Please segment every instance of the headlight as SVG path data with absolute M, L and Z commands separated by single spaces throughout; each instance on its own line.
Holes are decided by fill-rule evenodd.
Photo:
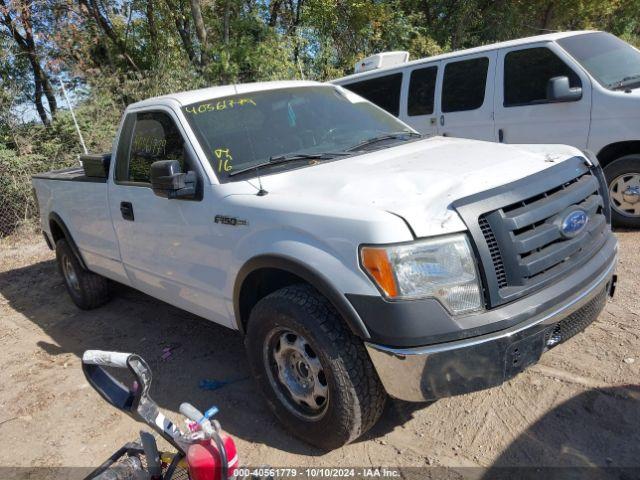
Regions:
M 469 240 L 465 234 L 454 234 L 405 244 L 389 246 L 361 246 L 361 260 L 363 268 L 389 299 L 412 299 L 428 297 L 437 298 L 451 313 L 460 314 L 481 310 L 483 305 L 476 267 Z

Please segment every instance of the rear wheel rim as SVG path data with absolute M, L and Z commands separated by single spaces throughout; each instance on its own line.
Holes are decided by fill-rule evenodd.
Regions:
M 61 263 L 64 276 L 67 283 L 72 289 L 76 291 L 80 291 L 80 286 L 78 276 L 72 263 L 68 255 L 64 255 Z
M 611 206 L 614 211 L 626 217 L 640 217 L 640 173 L 630 172 L 618 176 L 609 184 L 609 193 L 611 201 Z
M 269 381 L 281 403 L 293 414 L 305 420 L 319 420 L 326 412 L 329 400 L 329 390 L 325 370 L 315 350 L 307 340 L 300 334 L 289 329 L 278 328 L 271 331 L 265 341 L 263 354 Z

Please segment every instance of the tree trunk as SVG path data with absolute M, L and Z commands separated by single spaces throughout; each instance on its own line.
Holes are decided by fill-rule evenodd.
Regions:
M 80 5 L 84 7 L 89 14 L 93 17 L 99 27 L 118 49 L 125 60 L 134 70 L 139 72 L 140 69 L 131 56 L 127 53 L 125 44 L 118 36 L 111 26 L 110 21 L 101 13 L 95 0 L 78 0 Z
M 20 10 L 19 19 L 23 32 L 19 31 L 15 20 L 11 17 L 11 13 L 4 0 L 0 0 L 0 5 L 2 8 L 2 16 L 1 21 L 10 32 L 19 49 L 28 59 L 31 66 L 34 79 L 35 88 L 34 95 L 34 104 L 43 123 L 49 126 L 50 122 L 42 102 L 43 93 L 47 99 L 49 107 L 49 113 L 53 118 L 57 111 L 57 103 L 54 92 L 47 74 L 43 69 L 40 64 L 36 49 L 31 21 L 31 3 L 25 3 L 19 6 Z
M 230 23 L 231 7 L 230 0 L 226 0 L 225 3 L 224 14 L 223 37 L 223 41 L 226 46 L 229 43 L 230 35 Z
M 269 19 L 268 24 L 271 27 L 275 27 L 277 23 L 278 17 L 279 12 L 282 0 L 273 0 L 272 2 Z
M 36 90 L 38 90 L 38 84 L 41 97 L 43 92 L 47 100 L 49 106 L 49 110 L 51 117 L 54 117 L 57 111 L 57 101 L 55 97 L 55 92 L 47 75 L 42 68 L 34 51 L 29 53 L 29 57 L 35 81 L 36 81 Z
M 149 39 L 152 46 L 152 51 L 157 51 L 158 33 L 156 24 L 155 19 L 155 15 L 154 0 L 147 0 L 146 7 L 146 15 L 149 34 Z
M 200 63 L 204 66 L 208 62 L 207 47 L 207 34 L 203 18 L 202 16 L 200 0 L 190 0 L 192 16 L 193 19 L 197 37 L 200 44 Z
M 45 109 L 42 102 L 42 96 L 43 92 L 42 85 L 39 79 L 35 77 L 35 86 L 34 103 L 39 116 L 42 122 L 46 126 L 50 126 L 50 121 L 48 117 Z
M 543 33 L 547 31 L 548 31 L 552 17 L 553 7 L 553 2 L 549 2 L 551 3 L 548 3 L 543 16 L 541 23 L 541 29 Z
M 174 3 L 170 0 L 165 0 L 166 5 L 168 6 L 174 21 L 175 27 L 188 58 L 191 63 L 198 66 L 195 51 L 191 37 L 189 17 L 185 14 L 184 9 L 185 11 L 183 0 L 178 3 Z

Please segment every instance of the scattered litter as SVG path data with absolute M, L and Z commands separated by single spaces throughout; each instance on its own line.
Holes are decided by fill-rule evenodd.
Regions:
M 204 379 L 199 382 L 199 388 L 203 390 L 213 391 L 221 388 L 227 385 L 248 379 L 248 377 L 243 377 L 238 379 L 232 380 L 224 380 L 208 379 Z
M 635 359 L 631 357 L 627 357 L 629 358 L 625 358 L 623 361 L 628 364 L 633 364 L 635 361 Z
M 173 352 L 181 346 L 181 344 L 179 343 L 164 343 L 164 342 L 159 345 L 163 345 L 162 352 L 160 358 L 165 361 L 172 357 Z

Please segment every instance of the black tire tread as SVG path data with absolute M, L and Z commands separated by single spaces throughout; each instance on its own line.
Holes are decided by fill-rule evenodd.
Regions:
M 616 159 L 609 163 L 603 168 L 607 182 L 607 187 L 618 176 L 627 172 L 636 171 L 640 170 L 640 154 L 629 154 Z M 612 208 L 611 210 L 613 225 L 617 227 L 640 228 L 640 218 L 627 217 L 618 213 Z
M 319 441 L 304 439 L 322 448 L 336 448 L 352 441 L 367 431 L 376 423 L 383 411 L 387 395 L 372 364 L 361 340 L 352 333 L 341 319 L 329 301 L 308 284 L 297 284 L 285 287 L 267 296 L 259 302 L 254 309 L 259 309 L 267 305 L 276 305 L 282 302 L 294 304 L 301 308 L 309 318 L 313 319 L 323 336 L 330 340 L 334 352 L 338 352 L 338 357 L 331 357 L 333 375 L 342 390 L 347 392 L 352 401 L 350 406 L 346 401 L 340 404 L 341 410 L 338 415 L 339 424 L 332 424 L 334 440 L 326 439 Z M 251 317 L 248 329 L 251 330 Z M 300 432 L 293 432 L 304 437 Z
M 64 279 L 61 263 L 61 257 L 66 254 L 70 257 L 79 280 L 81 292 L 79 294 L 73 291 L 65 281 L 65 285 L 73 301 L 80 309 L 87 310 L 94 309 L 103 305 L 109 301 L 111 297 L 111 290 L 109 280 L 102 276 L 92 272 L 82 267 L 66 239 L 62 238 L 56 242 L 56 255 L 60 272 Z

